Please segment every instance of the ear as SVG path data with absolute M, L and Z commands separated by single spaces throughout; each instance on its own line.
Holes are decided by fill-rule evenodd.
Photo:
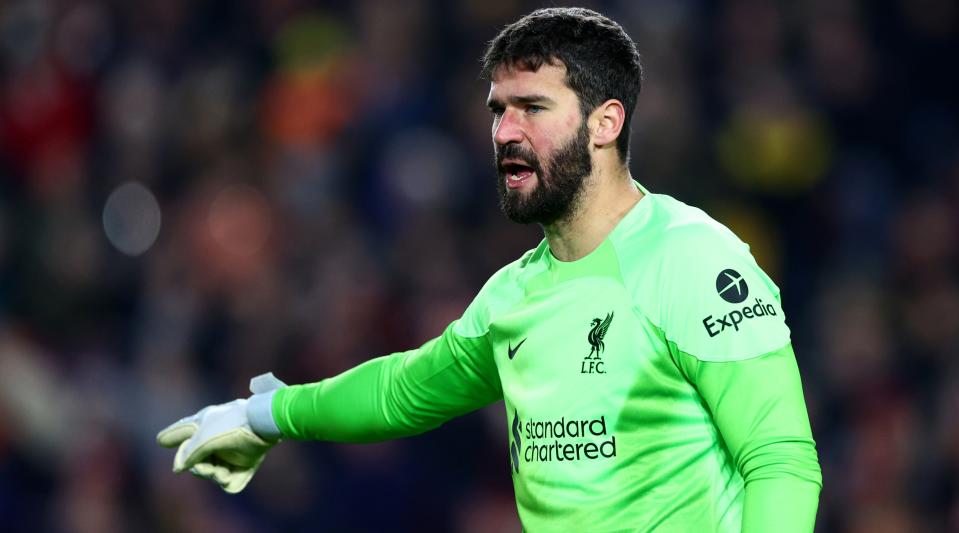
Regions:
M 622 103 L 616 99 L 610 99 L 601 104 L 592 112 L 590 117 L 591 129 L 593 133 L 593 143 L 601 147 L 614 143 L 620 134 L 625 124 L 625 109 Z

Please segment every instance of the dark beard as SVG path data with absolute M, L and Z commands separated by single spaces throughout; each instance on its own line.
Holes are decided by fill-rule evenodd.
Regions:
M 498 188 L 500 196 L 500 208 L 511 221 L 523 224 L 536 223 L 543 225 L 549 225 L 572 214 L 577 206 L 584 189 L 585 179 L 592 173 L 592 163 L 589 151 L 589 132 L 584 120 L 576 135 L 553 156 L 544 172 L 539 160 L 533 152 L 516 144 L 508 144 L 502 147 L 496 145 L 496 167 L 499 172 Z M 537 186 L 525 197 L 520 193 L 509 189 L 506 185 L 506 173 L 503 169 L 501 163 L 506 158 L 518 158 L 524 160 L 533 168 L 538 181 Z

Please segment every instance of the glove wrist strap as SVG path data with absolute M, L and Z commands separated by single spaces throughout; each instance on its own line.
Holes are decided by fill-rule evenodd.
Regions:
M 282 435 L 273 417 L 272 410 L 272 403 L 276 390 L 272 390 L 268 392 L 260 394 L 255 394 L 249 398 L 247 405 L 247 416 L 251 429 L 259 436 L 267 441 L 274 442 L 280 439 Z

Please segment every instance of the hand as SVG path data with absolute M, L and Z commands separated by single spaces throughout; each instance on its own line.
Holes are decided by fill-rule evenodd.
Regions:
M 278 441 L 266 439 L 256 434 L 251 427 L 247 413 L 248 399 L 238 399 L 228 403 L 206 407 L 195 414 L 184 418 L 163 429 L 157 436 L 157 442 L 164 447 L 179 447 L 174 460 L 173 471 L 177 474 L 189 469 L 196 476 L 212 480 L 228 493 L 238 493 L 247 485 L 262 462 L 266 453 Z M 282 387 L 284 383 L 269 373 L 252 379 L 250 389 L 255 394 L 265 394 Z

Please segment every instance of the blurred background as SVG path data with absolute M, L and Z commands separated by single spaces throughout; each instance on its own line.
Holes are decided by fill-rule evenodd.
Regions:
M 245 493 L 229 497 L 210 483 L 169 473 L 173 454 L 153 442 L 160 427 L 205 405 L 245 396 L 249 377 L 270 369 L 287 382 L 314 382 L 381 354 L 416 347 L 456 319 L 489 275 L 540 241 L 539 228 L 510 225 L 497 211 L 485 82 L 477 78 L 483 46 L 502 26 L 542 4 L 517 0 L 307 2 L 300 0 L 189 1 L 185 0 L 8 0 L 0 3 L 0 524 L 3 531 L 519 531 L 507 461 L 506 423 L 501 402 L 422 436 L 374 446 L 287 443 L 275 448 Z M 767 1 L 622 0 L 579 3 L 617 19 L 640 45 L 648 76 L 634 122 L 632 174 L 648 187 L 703 208 L 740 234 L 782 290 L 825 477 L 818 530 L 860 532 L 959 531 L 959 68 L 959 4 L 951 0 L 837 0 Z

